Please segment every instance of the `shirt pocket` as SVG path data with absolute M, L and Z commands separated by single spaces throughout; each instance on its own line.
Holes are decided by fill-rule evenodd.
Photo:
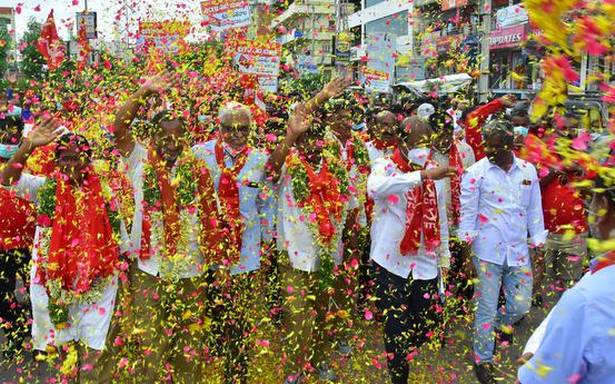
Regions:
M 528 207 L 530 203 L 532 186 L 532 183 L 527 184 L 524 182 L 522 182 L 519 187 L 519 204 L 524 207 Z

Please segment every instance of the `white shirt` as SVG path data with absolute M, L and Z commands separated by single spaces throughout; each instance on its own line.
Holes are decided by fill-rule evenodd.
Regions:
M 412 272 L 412 278 L 416 280 L 430 280 L 438 277 L 438 265 L 449 267 L 450 254 L 448 246 L 448 229 L 446 208 L 443 191 L 444 186 L 442 180 L 435 182 L 438 201 L 441 243 L 439 249 L 433 254 L 428 254 L 424 247 L 423 237 L 421 233 L 421 244 L 417 253 L 413 255 L 400 255 L 400 244 L 405 234 L 407 201 L 406 193 L 422 183 L 420 172 L 402 173 L 388 156 L 375 161 L 368 179 L 368 194 L 374 201 L 373 221 L 371 228 L 371 247 L 370 256 L 379 266 L 396 275 L 407 279 Z M 410 158 L 414 164 L 424 164 L 427 156 L 414 156 L 411 150 Z
M 545 383 L 593 383 L 608 384 L 615 383 L 615 339 L 613 335 L 615 327 L 615 266 L 611 265 L 595 272 L 586 274 L 575 286 L 565 292 L 544 322 L 544 335 L 532 358 L 518 370 L 518 379 L 524 384 Z
M 389 149 L 379 150 L 373 142 L 374 141 L 369 141 L 365 143 L 370 161 L 370 164 L 373 164 L 377 160 L 389 155 L 393 152 Z
M 246 158 L 244 166 L 237 175 L 239 199 L 239 211 L 243 225 L 241 250 L 239 263 L 231 267 L 231 275 L 256 271 L 260 266 L 261 240 L 261 222 L 264 217 L 263 211 L 259 209 L 264 203 L 263 198 L 267 199 L 267 195 L 261 193 L 265 185 L 265 166 L 268 156 L 255 149 L 250 151 Z M 218 191 L 220 179 L 222 171 L 217 162 L 215 153 L 216 139 L 193 147 L 194 155 L 203 161 L 208 170 L 216 191 Z M 225 149 L 224 154 L 225 167 L 232 167 L 236 160 Z
M 463 170 L 467 169 L 475 163 L 475 157 L 473 149 L 465 142 L 458 141 L 452 145 L 457 145 L 457 149 L 462 162 Z M 445 202 L 449 218 L 453 216 L 451 211 L 452 207 L 451 203 L 452 199 L 451 190 L 451 183 L 450 178 L 443 179 L 444 185 Z M 449 166 L 449 154 L 443 154 L 436 150 L 432 150 L 432 160 L 436 162 L 440 166 Z M 451 226 L 451 233 L 456 234 L 457 228 Z
M 307 272 L 313 272 L 319 269 L 320 261 L 318 256 L 319 250 L 318 246 L 307 223 L 307 218 L 303 209 L 298 206 L 294 196 L 291 178 L 284 165 L 280 178 L 278 202 L 278 218 L 277 227 L 278 231 L 277 242 L 278 250 L 287 252 L 293 268 Z M 343 243 L 342 235 L 348 211 L 357 207 L 357 201 L 351 196 L 349 201 L 344 207 L 341 222 L 337 224 L 335 219 L 332 220 L 337 229 L 334 239 L 337 251 L 332 256 L 336 266 L 343 261 Z
M 461 190 L 461 216 L 459 234 L 461 240 L 471 241 L 475 255 L 481 260 L 499 265 L 522 266 L 529 264 L 528 231 L 531 237 L 531 244 L 540 245 L 544 243 L 548 232 L 544 228 L 544 224 L 540 188 L 535 167 L 528 162 L 515 157 L 511 168 L 507 173 L 485 157 L 469 168 L 463 176 Z
M 183 241 L 177 245 L 183 248 L 181 263 L 174 263 L 166 258 L 160 257 L 164 241 L 164 229 L 162 213 L 156 212 L 151 215 L 151 225 L 150 258 L 144 260 L 138 257 L 141 249 L 143 206 L 144 193 L 143 189 L 144 181 L 144 171 L 148 156 L 148 150 L 139 143 L 135 143 L 135 147 L 129 157 L 124 159 L 126 173 L 133 189 L 135 204 L 135 210 L 130 237 L 130 252 L 137 257 L 139 269 L 153 276 L 189 278 L 200 275 L 203 271 L 203 258 L 199 249 L 198 237 L 200 228 L 197 210 L 190 211 L 185 209 L 180 212 L 181 229 Z M 170 172 L 173 178 L 177 170 L 175 166 Z

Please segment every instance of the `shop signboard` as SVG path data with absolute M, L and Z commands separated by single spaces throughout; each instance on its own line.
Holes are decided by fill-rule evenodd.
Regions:
M 215 31 L 222 31 L 233 28 L 239 28 L 249 26 L 251 19 L 249 2 L 246 0 L 237 0 L 233 1 L 223 0 L 207 0 L 201 2 L 201 10 L 204 18 Z
M 87 39 L 97 39 L 97 12 L 77 12 L 75 22 L 76 20 L 77 32 L 78 32 L 81 25 L 85 22 L 86 29 L 86 33 Z
M 172 50 L 176 42 L 186 37 L 190 30 L 190 23 L 186 21 L 170 20 L 165 21 L 141 21 L 139 24 L 139 31 L 137 43 L 137 48 L 140 48 L 154 46 L 161 49 Z
M 498 29 L 491 32 L 490 37 L 490 49 L 502 49 L 515 47 L 519 46 L 521 42 L 525 40 L 527 36 L 526 24 L 519 25 L 515 25 Z
M 527 10 L 520 4 L 507 7 L 501 9 L 496 12 L 496 25 L 498 28 L 510 26 L 529 22 Z
M 366 91 L 371 92 L 390 92 L 392 83 L 394 77 L 396 52 L 396 40 L 395 36 L 385 33 L 375 33 L 367 35 L 367 55 L 368 59 L 364 70 L 363 77 Z
M 350 61 L 351 53 L 351 45 L 353 37 L 350 33 L 346 32 L 341 32 L 336 35 L 335 42 L 335 56 L 337 62 L 344 62 L 346 63 Z
M 235 48 L 234 62 L 237 66 L 240 72 L 265 77 L 277 77 L 279 73 L 281 57 L 281 45 L 275 42 L 259 42 L 251 40 L 241 40 L 236 43 Z

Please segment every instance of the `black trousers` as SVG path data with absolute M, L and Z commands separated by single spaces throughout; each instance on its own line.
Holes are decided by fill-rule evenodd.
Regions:
M 405 279 L 389 272 L 383 268 L 376 266 L 376 294 L 378 298 L 378 305 L 380 310 L 384 315 L 384 336 L 385 348 L 388 355 L 388 367 L 391 378 L 392 384 L 408 384 L 409 366 L 406 356 L 413 350 L 421 346 L 427 339 L 428 330 L 435 329 L 439 320 L 436 311 L 432 309 L 437 300 L 434 296 L 438 290 L 437 278 L 432 280 L 419 280 Z M 429 298 L 425 298 L 425 293 L 429 293 Z
M 9 343 L 18 344 L 30 333 L 27 325 L 29 314 L 29 308 L 23 306 L 18 303 L 15 296 L 16 281 L 18 275 L 22 277 L 23 281 L 28 285 L 28 269 L 30 258 L 30 252 L 26 249 L 15 249 L 17 250 L 0 251 L 0 316 L 3 320 L 0 326 L 4 331 Z M 14 345 L 15 348 L 20 346 Z

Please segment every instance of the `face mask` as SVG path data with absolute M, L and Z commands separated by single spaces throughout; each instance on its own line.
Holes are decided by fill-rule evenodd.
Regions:
M 521 126 L 518 126 L 514 127 L 514 132 L 516 135 L 520 135 L 526 138 L 529 133 L 529 128 L 527 127 Z
M 20 107 L 16 106 L 10 106 L 7 112 L 8 117 L 9 116 L 15 116 L 20 117 L 22 113 L 22 109 Z
M 18 145 L 17 145 L 0 144 L 0 158 L 6 159 L 10 159 L 17 151 L 19 147 Z
M 366 125 L 365 122 L 364 122 L 357 124 L 353 124 L 352 126 L 352 130 L 357 131 L 364 131 L 366 129 Z
M 207 115 L 198 115 L 198 122 L 203 123 L 207 121 Z
M 420 166 L 424 166 L 429 156 L 430 150 L 429 148 L 417 148 L 410 150 L 408 153 L 408 158 L 412 163 Z

